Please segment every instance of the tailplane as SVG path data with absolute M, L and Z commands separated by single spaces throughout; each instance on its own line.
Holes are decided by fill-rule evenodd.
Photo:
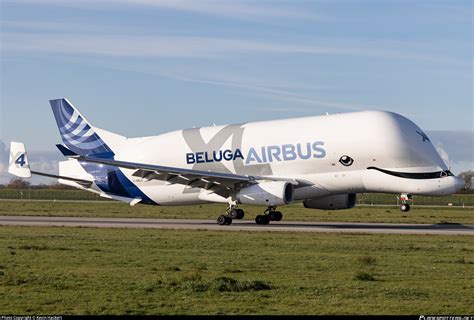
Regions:
M 56 174 L 40 172 L 31 170 L 30 165 L 25 146 L 23 143 L 17 142 L 11 142 L 10 147 L 10 156 L 9 163 L 8 172 L 13 175 L 22 178 L 29 178 L 33 175 L 37 175 L 42 176 L 53 178 L 60 179 L 59 182 L 77 187 L 90 188 L 93 182 L 91 178 L 83 174 L 84 178 L 78 176 L 78 172 L 81 173 L 80 171 L 76 170 L 67 173 L 72 176 L 56 175 Z M 63 161 L 62 163 L 73 163 L 70 161 Z M 76 183 L 76 184 L 66 183 L 69 181 Z M 60 164 L 60 170 L 61 172 L 61 162 Z

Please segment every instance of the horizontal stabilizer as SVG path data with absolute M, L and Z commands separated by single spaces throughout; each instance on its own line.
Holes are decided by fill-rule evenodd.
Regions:
M 16 176 L 24 178 L 30 178 L 32 174 L 42 176 L 64 180 L 73 181 L 77 183 L 86 188 L 89 188 L 93 182 L 89 180 L 74 178 L 75 177 L 62 176 L 54 174 L 40 172 L 31 170 L 25 147 L 23 143 L 15 142 L 11 142 L 10 153 L 10 158 L 8 172 Z M 70 150 L 61 145 L 57 145 L 58 149 L 65 155 L 73 154 L 78 156 Z
M 91 186 L 93 182 L 88 180 L 81 179 L 70 177 L 57 175 L 39 172 L 35 171 L 31 171 L 32 174 L 48 177 L 53 178 L 71 181 L 75 182 L 86 188 L 88 188 Z

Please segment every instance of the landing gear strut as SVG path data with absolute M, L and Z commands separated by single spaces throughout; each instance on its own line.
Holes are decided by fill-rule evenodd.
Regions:
M 257 216 L 255 220 L 257 224 L 269 224 L 271 220 L 272 221 L 281 221 L 283 217 L 282 213 L 280 211 L 276 211 L 276 207 L 274 206 L 270 206 L 265 210 L 263 215 L 257 215 Z
M 408 194 L 401 194 L 400 199 L 401 200 L 400 209 L 401 212 L 406 212 L 410 211 L 410 205 L 406 202 L 412 200 L 412 195 Z
M 245 215 L 244 210 L 237 208 L 235 204 L 230 204 L 226 211 L 227 215 L 220 215 L 217 219 L 217 223 L 220 225 L 229 225 L 231 224 L 233 219 L 243 219 L 244 215 Z

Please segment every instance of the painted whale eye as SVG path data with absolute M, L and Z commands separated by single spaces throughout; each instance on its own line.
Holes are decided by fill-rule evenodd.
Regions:
M 345 166 L 351 166 L 355 160 L 350 157 L 346 155 L 343 155 L 339 160 L 340 163 Z

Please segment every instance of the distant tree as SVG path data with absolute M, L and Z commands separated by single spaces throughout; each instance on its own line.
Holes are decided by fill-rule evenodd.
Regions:
M 466 171 L 459 174 L 460 177 L 464 179 L 465 183 L 464 190 L 468 192 L 472 192 L 474 187 L 473 184 L 474 171 L 470 170 L 468 171 Z
M 30 185 L 30 188 L 33 189 L 46 189 L 50 186 L 49 185 L 42 183 L 41 184 L 35 185 Z
M 20 178 L 12 178 L 7 186 L 7 188 L 14 189 L 28 189 L 30 186 L 30 182 L 24 180 Z
M 48 185 L 48 189 L 59 190 L 76 190 L 78 189 L 70 186 L 69 186 L 58 183 L 54 184 Z
M 5 189 L 6 187 L 6 185 L 2 184 L 0 184 L 0 189 Z

